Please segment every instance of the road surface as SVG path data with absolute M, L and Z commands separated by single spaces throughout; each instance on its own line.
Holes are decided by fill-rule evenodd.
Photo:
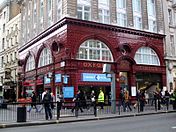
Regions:
M 103 120 L 89 121 L 79 122 L 60 124 L 35 126 L 25 127 L 9 128 L 1 129 L 0 132 L 176 132 L 176 113 L 165 113 L 167 114 L 149 115 L 133 117 L 120 118 Z

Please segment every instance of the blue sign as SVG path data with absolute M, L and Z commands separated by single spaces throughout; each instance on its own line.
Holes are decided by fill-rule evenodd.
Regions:
M 51 79 L 46 76 L 44 78 L 44 84 L 47 84 L 51 82 Z
M 61 82 L 61 74 L 55 74 L 55 82 Z
M 68 84 L 68 77 L 66 76 L 63 77 L 63 82 L 64 84 Z
M 63 87 L 63 92 L 64 98 L 73 98 L 74 96 L 74 87 L 70 86 L 72 87 Z
M 82 73 L 82 81 L 96 82 L 111 82 L 111 78 L 109 77 L 107 78 L 106 74 L 102 74 L 90 73 Z

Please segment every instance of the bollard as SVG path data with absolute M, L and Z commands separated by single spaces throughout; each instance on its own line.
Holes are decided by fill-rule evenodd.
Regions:
M 78 117 L 79 103 L 78 101 L 75 101 L 75 117 Z
M 139 98 L 137 101 L 138 113 L 140 113 L 140 105 Z
M 97 116 L 97 108 L 95 103 L 94 105 L 94 114 L 96 118 Z
M 154 99 L 155 107 L 155 111 L 157 111 L 157 99 Z
M 59 120 L 60 116 L 60 112 L 62 104 L 62 103 L 57 101 L 57 120 Z
M 26 122 L 26 107 L 25 106 L 23 107 L 17 107 L 17 122 Z

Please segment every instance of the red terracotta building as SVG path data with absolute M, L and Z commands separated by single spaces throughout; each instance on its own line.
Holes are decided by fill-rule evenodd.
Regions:
M 121 88 L 127 88 L 132 96 L 138 88 L 150 88 L 149 92 L 158 87 L 161 89 L 166 86 L 166 69 L 164 61 L 164 46 L 163 41 L 165 36 L 160 34 L 142 31 L 110 25 L 70 18 L 64 18 L 49 28 L 24 45 L 20 47 L 19 52 L 20 56 L 21 76 L 22 84 L 21 91 L 25 91 L 29 92 L 33 90 L 36 91 L 37 95 L 40 95 L 44 89 L 50 89 L 55 94 L 62 89 L 66 93 L 64 93 L 68 98 L 72 96 L 72 90 L 76 91 L 80 88 L 88 93 L 92 90 L 98 92 L 101 87 L 105 93 L 107 100 L 109 97 L 111 87 L 110 78 L 106 78 L 106 74 L 102 74 L 103 68 L 103 64 L 107 63 L 111 64 L 111 68 L 116 76 L 116 94 L 118 95 Z

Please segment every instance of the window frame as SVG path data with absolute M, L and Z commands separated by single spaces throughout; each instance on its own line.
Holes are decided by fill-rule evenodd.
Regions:
M 62 7 L 62 0 L 57 0 L 57 20 L 60 20 L 62 17 L 62 10 L 63 12 Z
M 135 54 L 134 59 L 136 62 L 136 64 L 149 65 L 153 65 L 160 66 L 160 61 L 158 56 L 154 50 L 152 48 L 143 46 L 144 47 L 141 47 L 137 50 Z
M 27 60 L 26 65 L 25 71 L 27 72 L 28 71 L 34 70 L 35 68 L 35 60 L 33 55 L 30 55 Z
M 51 52 L 48 48 L 44 48 L 40 54 L 38 65 L 38 67 L 40 67 L 48 65 L 52 63 L 53 62 Z
M 90 21 L 91 19 L 91 4 L 90 0 L 77 0 L 77 18 L 83 20 L 87 20 Z M 84 10 L 87 8 L 89 8 L 89 11 Z M 88 15 L 88 18 L 86 19 L 85 16 Z M 79 17 L 80 15 L 81 13 L 81 17 Z
M 170 41 L 171 53 L 174 57 L 175 55 L 175 48 L 174 39 L 174 35 L 172 35 L 174 34 L 170 35 Z
M 90 39 L 86 41 L 81 44 L 79 48 L 77 53 L 77 57 L 75 57 L 79 60 L 83 60 L 96 61 L 109 62 L 113 62 L 113 58 L 112 54 L 110 50 L 105 43 L 102 42 L 98 40 Z

